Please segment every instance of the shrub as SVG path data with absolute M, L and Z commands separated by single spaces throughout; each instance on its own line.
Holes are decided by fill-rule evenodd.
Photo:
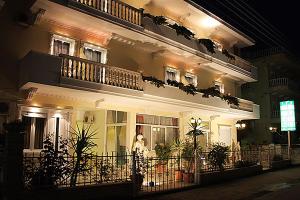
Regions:
M 213 144 L 211 150 L 210 150 L 208 155 L 208 159 L 213 168 L 217 169 L 218 167 L 220 171 L 222 171 L 224 170 L 224 166 L 226 162 L 227 153 L 229 149 L 229 147 L 224 145 L 225 144 L 219 143 L 215 143 L 217 144 Z
M 256 165 L 256 162 L 252 161 L 242 160 L 238 160 L 240 161 L 236 161 L 234 164 L 235 169 L 236 168 L 240 168 L 253 166 Z

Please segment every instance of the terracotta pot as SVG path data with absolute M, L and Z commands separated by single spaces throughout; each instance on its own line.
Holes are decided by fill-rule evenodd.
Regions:
M 183 177 L 183 172 L 180 170 L 176 170 L 175 173 L 175 181 L 182 181 Z
M 162 173 L 166 171 L 167 166 L 164 164 L 157 164 L 156 167 L 156 173 Z
M 183 173 L 183 177 L 184 183 L 193 183 L 194 181 L 194 173 Z

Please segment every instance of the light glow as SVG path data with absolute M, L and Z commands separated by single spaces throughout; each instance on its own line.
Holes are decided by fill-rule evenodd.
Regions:
M 209 16 L 207 16 L 207 17 L 201 20 L 201 24 L 206 27 L 211 28 L 212 28 L 216 27 L 220 25 L 220 22 Z

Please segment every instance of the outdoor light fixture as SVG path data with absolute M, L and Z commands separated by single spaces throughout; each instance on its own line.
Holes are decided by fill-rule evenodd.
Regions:
M 237 124 L 236 122 L 235 126 L 238 130 L 239 129 L 244 129 L 246 126 L 247 125 L 243 122 L 239 120 L 238 122 L 237 120 Z
M 204 25 L 206 27 L 212 28 L 216 27 L 220 25 L 220 22 L 213 18 L 209 16 L 205 18 L 201 21 L 202 25 Z
M 193 126 L 200 126 L 200 125 L 202 121 L 202 119 L 200 118 L 196 119 L 192 118 L 191 117 L 190 122 Z
M 271 127 L 270 125 L 269 130 L 269 131 L 275 133 L 273 132 L 277 132 L 277 127 Z

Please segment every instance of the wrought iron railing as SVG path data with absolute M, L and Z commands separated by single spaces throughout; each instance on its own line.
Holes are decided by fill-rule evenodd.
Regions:
M 135 8 L 119 0 L 71 0 L 92 8 L 110 15 L 126 21 L 131 23 L 137 25 L 141 26 L 142 20 L 143 11 L 144 10 Z
M 142 90 L 142 77 L 140 73 L 124 69 L 106 65 L 98 62 L 95 62 L 80 58 L 62 54 L 60 55 L 63 59 L 61 70 L 61 76 L 64 77 L 91 82 L 104 84 L 126 88 L 137 90 Z

